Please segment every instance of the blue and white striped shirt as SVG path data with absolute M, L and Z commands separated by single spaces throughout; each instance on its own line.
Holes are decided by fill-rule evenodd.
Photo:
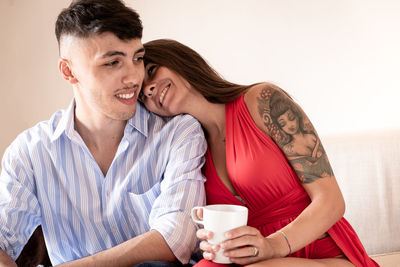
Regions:
M 57 111 L 49 121 L 42 122 L 20 134 L 5 152 L 2 162 L 2 171 L 0 177 L 0 247 L 15 260 L 35 228 L 41 224 L 52 264 L 58 264 L 87 256 L 109 248 L 155 228 L 163 236 L 177 258 L 183 263 L 187 263 L 196 243 L 195 232 L 197 228 L 190 218 L 190 211 L 193 206 L 205 205 L 204 178 L 201 173 L 206 145 L 203 132 L 199 123 L 189 115 L 183 115 L 170 118 L 161 118 L 149 112 L 138 102 L 135 116 L 127 122 L 122 139 L 112 163 L 105 177 L 84 142 L 74 128 L 74 101 L 67 110 Z

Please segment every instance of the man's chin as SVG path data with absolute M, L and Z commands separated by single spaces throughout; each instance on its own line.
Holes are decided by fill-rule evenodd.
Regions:
M 132 118 L 135 114 L 136 112 L 136 110 L 133 111 L 129 113 L 124 114 L 121 116 L 121 120 L 128 120 Z

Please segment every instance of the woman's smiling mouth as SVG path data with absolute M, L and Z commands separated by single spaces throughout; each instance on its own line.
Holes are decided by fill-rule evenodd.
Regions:
M 171 84 L 167 84 L 169 85 L 163 89 L 160 95 L 159 102 L 161 106 L 163 101 L 163 100 L 166 93 L 170 87 Z

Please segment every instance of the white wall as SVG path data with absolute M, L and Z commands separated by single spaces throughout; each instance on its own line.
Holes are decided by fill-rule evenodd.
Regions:
M 400 1 L 393 0 L 203 0 L 126 0 L 126 2 L 140 13 L 145 27 L 143 41 L 159 38 L 171 38 L 179 40 L 197 50 L 226 78 L 239 83 L 250 83 L 262 81 L 274 82 L 290 93 L 300 104 L 309 116 L 320 134 L 360 131 L 368 129 L 400 127 L 400 110 L 398 102 L 400 91 Z M 0 134 L 0 155 L 18 133 L 39 121 L 47 119 L 56 109 L 67 107 L 72 95 L 69 85 L 62 80 L 57 70 L 57 46 L 54 34 L 54 22 L 61 8 L 69 4 L 70 0 L 0 0 L 0 60 L 1 87 L 0 92 L 0 120 L 2 127 Z
M 400 110 L 398 102 L 400 95 L 400 1 L 389 0 L 248 0 L 158 1 L 154 0 L 140 1 L 129 1 L 141 14 L 145 27 L 144 41 L 162 37 L 174 38 L 191 46 L 200 52 L 219 71 L 227 78 L 240 83 L 251 83 L 261 81 L 272 81 L 286 90 L 298 101 L 309 116 L 320 134 L 400 126 Z

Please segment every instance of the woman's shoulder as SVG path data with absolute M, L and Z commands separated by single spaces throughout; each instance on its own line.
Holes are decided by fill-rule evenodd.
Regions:
M 269 110 L 268 105 L 265 101 L 270 95 L 276 91 L 283 91 L 279 87 L 271 83 L 266 82 L 262 83 L 256 84 L 248 89 L 244 94 L 244 101 L 251 116 L 258 127 L 265 132 L 265 126 L 263 120 L 264 113 Z
M 271 110 L 271 105 L 275 104 L 270 102 L 273 99 L 285 99 L 289 102 L 293 101 L 287 92 L 282 89 L 278 86 L 272 83 L 268 82 L 265 82 L 256 84 L 248 89 L 244 94 L 244 101 L 251 116 L 256 125 L 265 133 L 269 136 L 274 133 L 271 133 L 271 127 L 272 120 L 270 112 Z
M 284 94 L 288 94 L 281 89 L 281 88 L 274 84 L 269 82 L 262 82 L 264 83 L 259 83 L 254 85 L 247 90 L 244 94 L 244 99 L 246 103 L 257 103 L 257 100 L 265 94 L 272 94 L 272 93 L 277 91 L 282 93 Z

